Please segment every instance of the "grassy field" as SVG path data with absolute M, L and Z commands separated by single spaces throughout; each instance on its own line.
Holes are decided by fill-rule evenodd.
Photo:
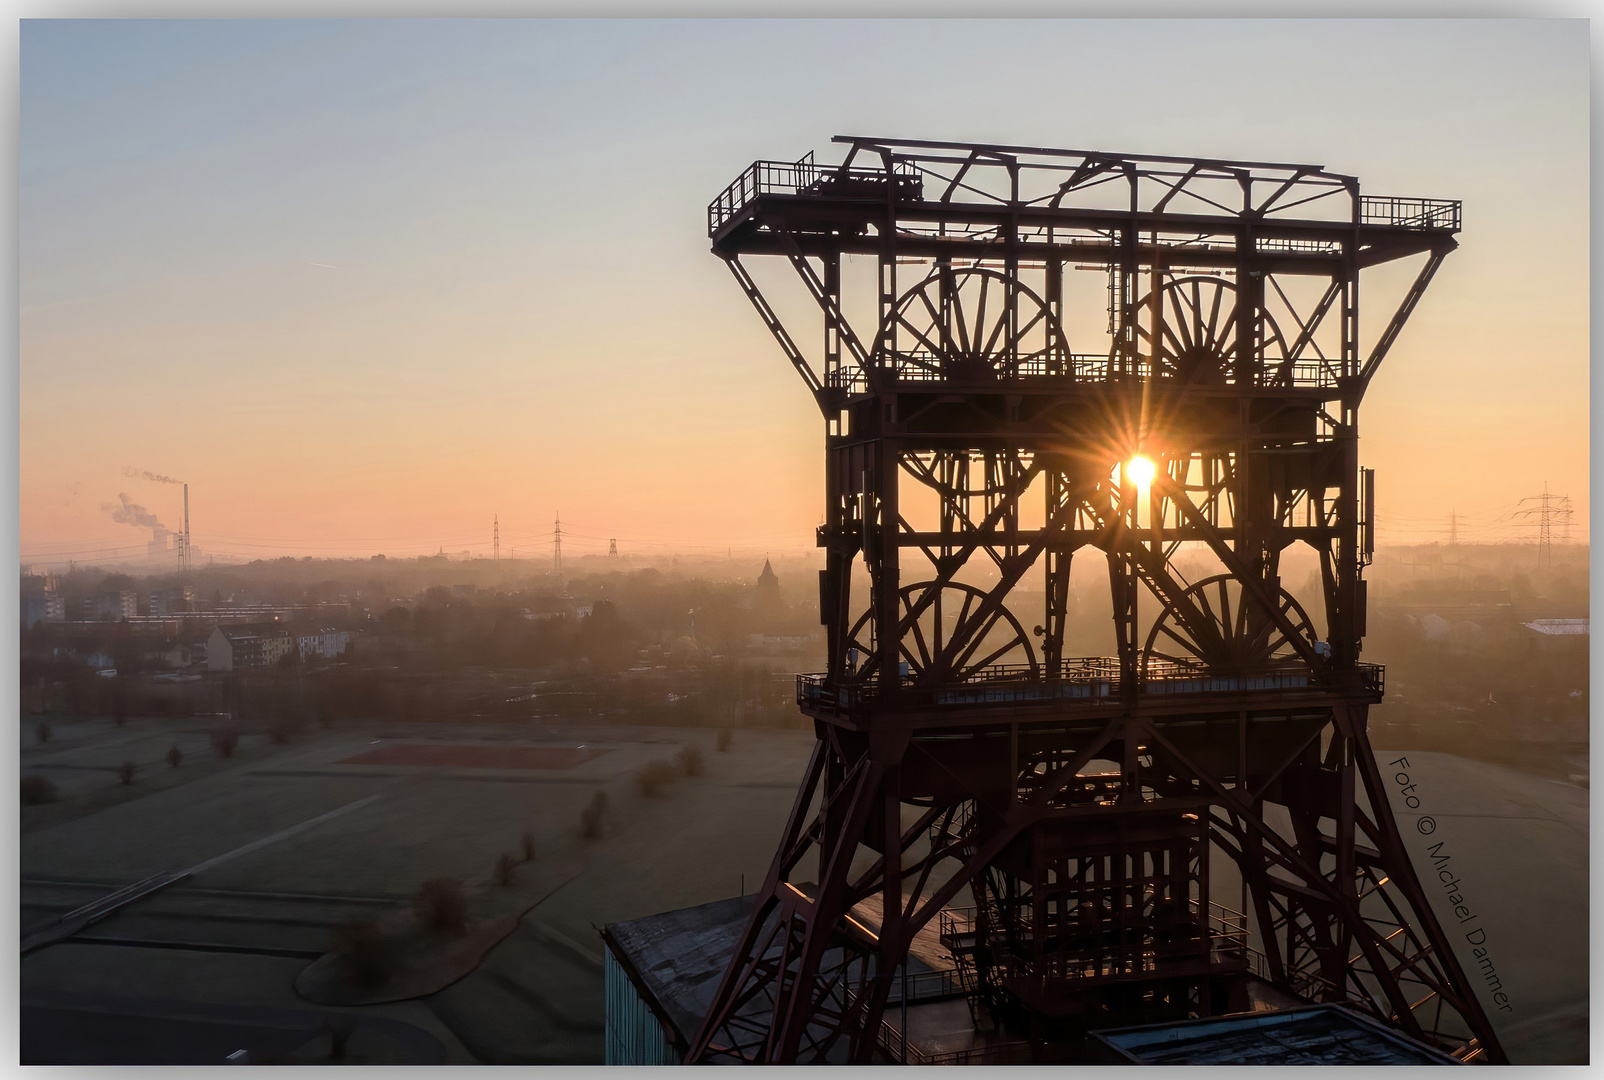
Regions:
M 106 721 L 57 724 L 47 745 L 23 732 L 22 772 L 51 777 L 63 797 L 22 811 L 22 924 L 24 931 L 133 881 L 164 872 L 196 867 L 193 875 L 21 961 L 24 1060 L 102 1062 L 215 1061 L 240 1048 L 271 1060 L 326 1060 L 332 1039 L 322 1025 L 340 1011 L 360 1020 L 345 1060 L 516 1063 L 600 1062 L 602 1055 L 602 946 L 596 931 L 607 923 L 732 896 L 761 880 L 813 741 L 807 732 L 739 729 L 728 752 L 716 751 L 712 730 L 609 726 L 386 724 L 315 729 L 283 745 L 249 734 L 231 759 L 219 757 L 202 722 L 139 720 L 119 728 Z M 1587 792 L 1580 788 L 1442 754 L 1410 754 L 1411 774 L 1436 828 L 1429 840 L 1417 830 L 1418 815 L 1397 804 L 1412 855 L 1425 876 L 1432 864 L 1430 843 L 1444 842 L 1484 925 L 1512 1011 L 1494 1016 L 1512 1057 L 1529 1063 L 1586 1059 Z M 293 979 L 329 945 L 331 928 L 354 914 L 404 906 L 423 880 L 444 875 L 464 880 L 479 911 L 530 910 L 472 974 L 425 999 L 345 1010 L 316 1006 L 296 996 Z M 636 773 L 689 745 L 702 751 L 704 774 L 678 777 L 653 796 L 638 789 Z M 498 855 L 519 852 L 525 830 L 535 836 L 536 858 L 519 864 L 509 886 L 491 883 Z M 607 797 L 606 827 L 598 839 L 581 836 L 580 815 L 598 792 Z M 134 761 L 134 783 L 122 784 L 118 768 Z M 184 755 L 175 769 L 163 757 L 175 743 Z

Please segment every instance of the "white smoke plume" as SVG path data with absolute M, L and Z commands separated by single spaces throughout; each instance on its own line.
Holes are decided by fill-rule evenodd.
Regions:
M 110 503 L 103 503 L 101 508 L 110 514 L 113 520 L 119 523 L 142 527 L 165 528 L 156 516 L 142 506 L 132 502 L 125 493 L 118 493 L 121 505 Z

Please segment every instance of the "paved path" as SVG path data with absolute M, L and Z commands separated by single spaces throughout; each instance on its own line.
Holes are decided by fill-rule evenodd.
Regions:
M 22 939 L 21 951 L 24 955 L 38 948 L 69 938 L 116 911 L 170 885 L 313 828 L 318 825 L 370 804 L 382 797 L 381 793 L 368 796 L 260 839 L 240 846 L 185 869 L 157 874 L 131 884 L 66 913 L 26 934 Z

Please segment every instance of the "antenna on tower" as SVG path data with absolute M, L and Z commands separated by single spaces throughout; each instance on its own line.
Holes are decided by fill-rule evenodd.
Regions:
M 493 562 L 499 563 L 500 552 L 499 537 L 499 515 L 493 516 Z
M 562 532 L 559 512 L 555 521 L 553 546 L 554 550 L 554 573 L 560 576 L 562 572 Z

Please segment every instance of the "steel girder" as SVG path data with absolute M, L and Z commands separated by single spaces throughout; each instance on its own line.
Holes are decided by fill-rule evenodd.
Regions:
M 826 503 L 820 597 L 830 668 L 802 696 L 820 737 L 780 847 L 688 1060 L 867 1061 L 876 1053 L 887 994 L 913 935 L 970 884 L 1000 872 L 999 853 L 1031 830 L 1093 831 L 1088 822 L 1170 806 L 1202 806 L 1210 841 L 1240 867 L 1263 952 L 1263 975 L 1296 995 L 1345 1002 L 1437 1044 L 1501 1061 L 1497 1039 L 1424 897 L 1397 832 L 1365 733 L 1366 707 L 1380 697 L 1379 669 L 1360 663 L 1372 485 L 1357 465 L 1358 404 L 1458 232 L 1458 203 L 1361 197 L 1356 180 L 1309 166 L 851 138 L 841 166 L 758 162 L 708 209 L 713 245 L 817 400 L 826 421 Z M 1106 561 L 1118 655 L 1104 660 L 1065 657 L 1070 565 L 1086 550 Z M 744 265 L 742 255 L 782 255 L 824 324 L 822 356 L 810 362 Z M 1362 268 L 1424 252 L 1427 261 L 1368 357 L 1360 353 L 1357 288 Z M 1075 354 L 1063 320 L 1071 259 L 1108 273 L 1108 348 Z M 1280 585 L 1281 553 L 1302 541 L 1319 555 L 1323 624 L 1319 629 Z M 852 255 L 874 258 L 873 325 L 852 326 L 843 266 Z M 1041 623 L 1028 635 L 1009 598 L 1032 573 L 1043 577 Z M 1114 797 L 1087 802 L 1084 770 L 1095 757 L 1115 762 Z M 1221 573 L 1190 582 L 1175 563 L 1183 544 L 1207 553 Z M 1157 465 L 1146 491 L 1119 464 L 1139 452 Z M 883 924 L 872 929 L 852 909 L 878 894 Z M 869 596 L 854 604 L 853 569 L 867 571 Z

